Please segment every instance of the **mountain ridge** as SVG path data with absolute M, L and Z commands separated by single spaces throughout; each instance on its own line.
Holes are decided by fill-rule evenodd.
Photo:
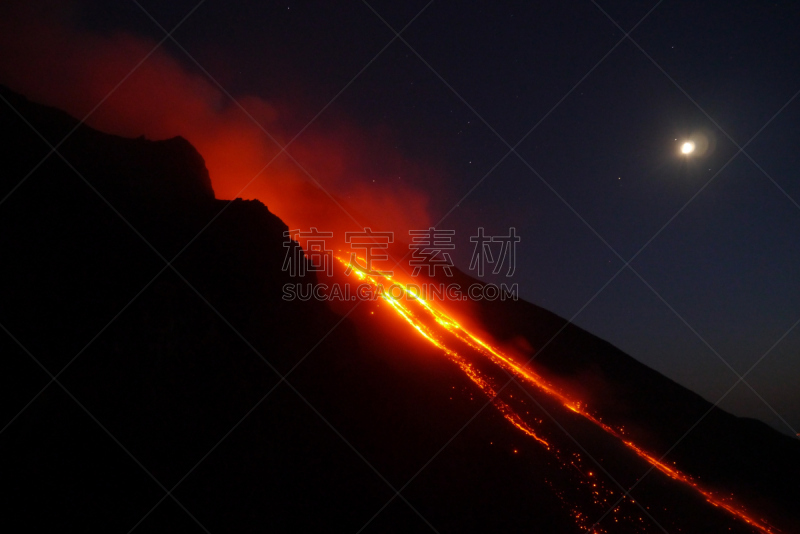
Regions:
M 360 451 L 399 488 L 480 407 L 470 384 L 431 348 L 396 331 L 396 324 L 372 320 L 365 306 L 344 321 L 321 302 L 284 302 L 279 288 L 292 279 L 282 270 L 285 224 L 259 201 L 217 200 L 200 154 L 184 138 L 156 141 L 109 136 L 82 125 L 59 148 L 69 166 L 53 153 L 21 186 L 19 182 L 50 150 L 26 123 L 30 123 L 53 145 L 76 126 L 77 120 L 1 88 L 0 92 L 26 120 L 4 105 L 0 126 L 5 130 L 3 196 L 12 191 L 0 213 L 2 248 L 9 259 L 0 320 L 14 336 L 3 339 L 7 402 L 0 445 L 6 458 L 1 471 L 20 488 L 7 512 L 33 510 L 32 495 L 44 488 L 56 511 L 36 518 L 41 526 L 69 516 L 79 524 L 93 516 L 95 529 L 129 528 L 155 503 L 156 509 L 140 526 L 157 530 L 188 520 L 179 507 L 158 507 L 159 492 L 153 481 L 119 458 L 125 458 L 64 394 L 73 393 L 168 488 L 197 464 L 197 474 L 179 494 L 201 511 L 199 520 L 221 529 L 256 530 L 273 520 L 277 530 L 292 530 L 296 520 L 314 531 L 332 523 L 360 526 L 393 494 L 353 452 Z M 382 531 L 427 530 L 421 515 L 454 530 L 503 525 L 512 530 L 538 524 L 547 531 L 578 531 L 575 524 L 541 479 L 558 477 L 559 469 L 526 448 L 524 465 L 516 452 L 520 439 L 496 413 L 482 412 L 469 442 L 459 440 L 443 454 L 444 470 L 426 480 L 429 487 L 408 487 L 420 514 L 393 501 L 386 510 L 394 523 L 375 522 Z M 655 451 L 664 450 L 711 404 L 578 327 L 568 324 L 532 364 L 557 385 L 581 389 L 608 422 L 625 424 Z M 705 480 L 736 491 L 792 525 L 791 506 L 796 501 L 797 443 L 766 426 L 743 431 L 750 424 L 715 408 L 707 421 L 713 427 L 691 436 L 674 453 Z M 530 303 L 484 303 L 474 308 L 478 324 L 500 342 L 523 336 L 532 347 L 542 347 L 567 321 Z M 235 424 L 248 439 L 232 437 L 239 451 L 207 465 L 202 456 Z M 26 349 L 64 382 L 64 391 L 48 381 L 25 353 Z M 267 397 L 286 409 L 268 412 L 263 421 L 240 417 L 268 406 Z M 108 465 L 125 474 L 129 488 L 101 475 Z M 752 451 L 766 446 L 772 455 L 753 467 Z M 75 471 L 59 459 L 65 455 L 86 468 Z M 489 510 L 489 519 L 475 518 L 472 507 Z M 730 436 L 749 435 L 736 449 Z M 281 491 L 266 486 L 265 479 L 280 481 Z M 654 419 L 668 427 L 662 432 L 652 429 Z M 95 437 L 85 452 L 84 433 Z M 666 396 L 673 405 L 662 408 L 659 397 Z M 480 477 L 467 473 L 466 465 L 481 471 Z M 100 487 L 112 488 L 96 503 Z M 498 496 L 479 491 L 487 483 Z M 785 473 L 770 472 L 785 461 Z M 290 387 L 280 378 L 291 370 Z M 72 445 L 53 448 L 52 439 Z M 299 280 L 316 284 L 312 274 Z M 263 451 L 274 451 L 275 464 Z M 630 524 L 618 531 L 637 531 Z M 38 395 L 28 410 L 24 403 Z M 509 446 L 498 452 L 495 442 Z

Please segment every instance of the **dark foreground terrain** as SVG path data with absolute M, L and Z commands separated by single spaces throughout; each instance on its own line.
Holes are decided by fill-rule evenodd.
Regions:
M 81 126 L 42 163 L 42 159 L 78 124 L 73 118 L 0 88 L 0 199 L 0 239 L 3 275 L 0 281 L 0 480 L 3 486 L 2 522 L 24 531 L 141 532 L 356 532 L 366 525 L 364 532 L 575 532 L 601 518 L 611 505 L 592 494 L 592 476 L 618 496 L 650 467 L 567 410 L 530 391 L 529 412 L 558 455 L 526 437 L 490 405 L 469 422 L 487 400 L 457 367 L 388 316 L 374 317 L 378 304 L 366 303 L 344 319 L 321 302 L 282 301 L 285 224 L 258 201 L 217 201 L 201 156 L 186 140 L 122 139 Z M 800 444 L 760 423 L 731 416 L 627 356 L 579 328 L 568 325 L 537 357 L 533 366 L 553 382 L 579 391 L 608 424 L 624 426 L 632 439 L 659 457 L 691 429 L 666 458 L 716 491 L 731 492 L 753 513 L 788 532 L 799 532 L 796 505 L 800 498 Z M 619 508 L 598 525 L 606 532 L 750 532 L 754 530 L 656 471 L 645 478 Z M 533 348 L 543 347 L 565 321 L 526 302 L 505 302 L 476 308 L 476 320 L 499 341 L 524 337 Z

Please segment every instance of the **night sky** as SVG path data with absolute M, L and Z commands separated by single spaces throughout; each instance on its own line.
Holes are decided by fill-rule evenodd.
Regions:
M 257 97 L 279 109 L 273 124 L 283 139 L 329 136 L 338 129 L 360 133 L 358 188 L 407 189 L 424 199 L 429 224 L 456 231 L 455 264 L 467 272 L 473 247 L 468 238 L 484 226 L 487 234 L 502 235 L 512 226 L 521 238 L 512 282 L 518 283 L 521 297 L 569 319 L 715 403 L 745 372 L 747 376 L 719 405 L 735 414 L 756 417 L 791 435 L 800 430 L 800 318 L 800 31 L 800 6 L 793 2 L 639 2 L 572 0 L 553 2 L 224 2 L 207 0 L 191 14 L 158 51 L 196 79 L 210 76 L 237 100 Z M 125 36 L 155 44 L 166 37 L 159 25 L 172 30 L 198 3 L 141 1 L 135 2 L 42 2 L 40 15 L 83 35 Z M 347 199 L 340 177 L 349 173 L 346 164 L 335 177 L 327 176 L 322 154 L 300 149 L 295 155 L 324 187 Z M 686 156 L 679 153 L 682 142 L 707 140 L 707 150 Z M 6 66 L 0 81 L 24 93 L 32 86 L 18 87 Z M 193 136 L 178 120 L 169 126 L 172 135 Z M 28 97 L 48 101 L 46 90 L 28 90 Z M 31 69 L 31 77 L 47 78 L 46 65 Z M 231 108 L 226 96 L 217 105 Z M 267 172 L 257 180 L 276 179 Z

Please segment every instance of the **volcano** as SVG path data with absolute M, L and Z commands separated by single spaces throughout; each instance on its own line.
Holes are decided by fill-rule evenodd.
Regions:
M 3 519 L 28 531 L 145 532 L 800 532 L 800 443 L 755 420 L 734 417 L 559 316 L 524 301 L 484 301 L 447 305 L 404 294 L 334 305 L 312 298 L 284 299 L 287 282 L 319 287 L 318 272 L 289 273 L 284 269 L 287 252 L 308 261 L 298 243 L 285 240 L 286 225 L 260 201 L 216 199 L 202 156 L 185 139 L 127 139 L 93 130 L 63 112 L 34 103 L 2 87 L 0 182 L 0 249 L 2 253 L 2 429 L 0 433 L 0 476 L 4 484 Z M 375 289 L 388 281 L 358 268 L 344 253 L 334 264 L 338 282 L 353 280 Z M 453 273 L 464 287 L 477 282 L 461 272 Z

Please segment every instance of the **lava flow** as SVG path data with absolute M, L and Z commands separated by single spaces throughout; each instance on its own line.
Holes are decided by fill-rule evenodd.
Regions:
M 731 498 L 723 498 L 702 487 L 690 476 L 650 454 L 623 436 L 622 432 L 602 422 L 599 417 L 589 412 L 585 404 L 570 397 L 557 389 L 537 374 L 515 362 L 513 358 L 479 338 L 447 314 L 435 307 L 421 296 L 393 281 L 392 277 L 365 270 L 356 262 L 336 258 L 362 281 L 369 283 L 386 303 L 422 337 L 440 350 L 465 373 L 468 378 L 484 393 L 491 403 L 508 422 L 552 453 L 564 465 L 571 465 L 582 472 L 575 462 L 575 458 L 568 459 L 517 413 L 511 405 L 500 399 L 500 392 L 505 386 L 497 388 L 487 376 L 453 347 L 460 346 L 459 350 L 470 350 L 479 354 L 514 377 L 533 386 L 564 407 L 581 416 L 613 437 L 638 456 L 663 474 L 698 493 L 710 504 L 724 510 L 737 519 L 765 534 L 774 534 L 777 530 L 763 521 L 753 517 L 740 505 L 733 502 Z M 599 487 L 600 481 L 592 483 L 592 493 L 596 503 L 610 501 L 614 491 Z M 590 524 L 586 515 L 574 509 L 572 514 L 581 526 L 599 532 L 596 526 Z M 384 281 L 391 283 L 392 291 L 384 291 Z M 620 501 L 627 499 L 624 495 Z

